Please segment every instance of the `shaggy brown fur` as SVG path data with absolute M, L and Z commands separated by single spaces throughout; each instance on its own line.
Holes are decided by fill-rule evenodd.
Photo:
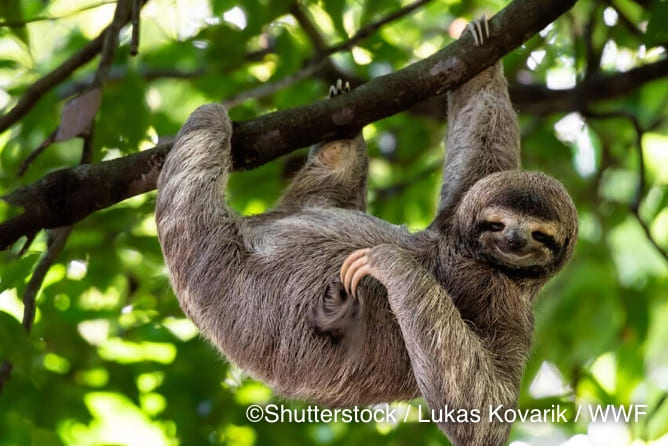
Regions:
M 333 406 L 365 405 L 424 396 L 432 409 L 481 409 L 481 423 L 438 423 L 455 445 L 484 446 L 504 444 L 511 426 L 485 420 L 489 404 L 514 408 L 532 336 L 532 302 L 539 288 L 563 266 L 573 250 L 577 232 L 576 210 L 566 191 L 556 180 L 540 173 L 519 171 L 519 135 L 501 67 L 499 63 L 449 95 L 449 137 L 439 215 L 428 229 L 414 234 L 365 213 L 367 155 L 362 137 L 328 143 L 314 152 L 274 211 L 242 219 L 225 204 L 224 192 L 231 165 L 230 149 L 231 123 L 221 105 L 204 105 L 195 111 L 182 128 L 159 177 L 156 216 L 159 236 L 174 290 L 185 312 L 226 357 L 283 395 Z M 371 277 L 362 280 L 355 294 L 346 292 L 338 274 L 345 259 L 356 249 L 373 247 L 363 258 Z

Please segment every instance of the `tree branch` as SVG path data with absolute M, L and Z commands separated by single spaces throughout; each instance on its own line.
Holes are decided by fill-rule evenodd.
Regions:
M 418 102 L 458 86 L 497 61 L 504 54 L 517 47 L 572 6 L 576 0 L 515 0 L 489 21 L 490 43 L 478 48 L 473 45 L 472 37 L 468 34 L 431 56 L 394 73 L 373 79 L 348 94 L 312 104 L 267 114 L 252 120 L 234 123 L 233 135 L 233 163 L 236 170 L 255 167 L 302 147 L 333 137 L 354 134 L 365 125 L 407 109 Z M 153 189 L 166 154 L 171 146 L 163 145 L 156 148 L 111 161 L 56 171 L 32 184 L 19 189 L 3 197 L 10 204 L 24 208 L 24 213 L 8 220 L 0 225 L 0 249 L 5 249 L 20 237 L 42 228 L 51 228 L 71 224 L 96 211 L 130 197 Z
M 141 0 L 132 0 L 131 18 L 132 28 L 132 32 L 130 48 L 130 54 L 135 57 L 138 53 L 140 33 L 140 16 Z
M 541 115 L 560 112 L 567 112 L 581 109 L 582 105 L 593 101 L 621 96 L 637 89 L 639 85 L 668 76 L 668 58 L 623 72 L 614 74 L 599 72 L 595 73 L 585 82 L 579 84 L 574 88 L 559 90 L 552 90 L 540 85 L 524 85 L 515 84 L 511 86 L 510 93 L 513 103 L 519 107 L 521 112 Z
M 327 46 L 325 40 L 319 31 L 316 26 L 303 9 L 301 4 L 296 1 L 290 9 L 290 13 L 297 21 L 310 40 L 317 53 L 323 52 Z

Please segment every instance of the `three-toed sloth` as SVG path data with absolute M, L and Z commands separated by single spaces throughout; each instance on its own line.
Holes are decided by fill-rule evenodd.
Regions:
M 570 196 L 558 181 L 542 173 L 520 170 L 519 130 L 500 62 L 449 94 L 447 151 L 438 213 L 430 227 L 415 234 L 365 213 L 368 158 L 362 136 L 330 142 L 315 148 L 273 211 L 243 218 L 226 205 L 224 192 L 231 167 L 231 123 L 223 106 L 211 104 L 198 108 L 183 126 L 159 176 L 156 215 L 159 238 L 175 292 L 185 313 L 226 357 L 282 394 L 331 406 L 362 405 L 424 397 L 431 409 L 479 410 L 481 423 L 438 423 L 455 445 L 482 446 L 502 445 L 507 439 L 510 425 L 485 418 L 490 407 L 516 408 L 519 385 L 532 340 L 534 296 L 570 257 L 577 237 L 577 213 Z M 486 23 L 471 26 L 477 45 L 487 37 Z

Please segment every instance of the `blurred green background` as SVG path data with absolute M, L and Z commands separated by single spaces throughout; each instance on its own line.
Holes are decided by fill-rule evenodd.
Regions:
M 668 445 L 668 87 L 666 58 L 668 2 L 657 0 L 580 0 L 571 11 L 503 59 L 521 124 L 524 168 L 546 171 L 566 184 L 579 209 L 581 234 L 573 261 L 542 293 L 537 304 L 535 344 L 523 381 L 521 408 L 568 407 L 570 419 L 579 404 L 645 404 L 647 413 L 636 422 L 599 424 L 584 418 L 575 423 L 515 423 L 511 438 L 512 445 Z M 0 254 L 0 357 L 14 364 L 0 396 L 0 445 L 208 445 L 448 444 L 435 426 L 412 421 L 395 424 L 251 424 L 244 415 L 248 404 L 278 402 L 297 409 L 306 403 L 284 401 L 219 357 L 182 313 L 170 289 L 155 232 L 153 191 L 95 213 L 75 225 L 65 247 L 46 274 L 38 294 L 35 325 L 28 336 L 21 326 L 27 283 L 48 243 L 42 232 L 20 257 L 21 242 Z M 452 42 L 458 26 L 483 13 L 494 14 L 509 2 L 497 0 L 431 0 L 409 14 L 390 21 L 353 46 L 323 59 L 323 51 L 409 4 L 398 0 L 243 0 L 150 0 L 142 10 L 139 56 L 129 56 L 130 27 L 124 28 L 94 124 L 93 162 L 129 155 L 174 136 L 189 113 L 201 103 L 226 100 L 236 121 L 319 100 L 340 75 L 356 84 L 401 68 Z M 417 230 L 426 227 L 434 214 L 447 127 L 437 107 L 423 105 L 367 126 L 364 131 L 370 149 L 370 213 Z M 5 114 L 38 78 L 47 74 L 100 33 L 113 17 L 115 1 L 71 0 L 4 0 L 0 5 L 0 106 Z M 82 144 L 78 138 L 51 145 L 18 177 L 21 163 L 57 128 L 65 100 L 88 85 L 99 63 L 95 58 L 44 95 L 26 116 L 0 135 L 0 196 L 55 170 L 79 164 Z M 304 149 L 249 172 L 234 173 L 229 194 L 235 209 L 248 215 L 270 208 L 305 155 Z M 0 222 L 16 212 L 0 201 Z

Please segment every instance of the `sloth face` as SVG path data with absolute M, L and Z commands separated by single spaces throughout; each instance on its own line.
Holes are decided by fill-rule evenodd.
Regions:
M 466 193 L 455 212 L 453 223 L 453 234 L 462 253 L 490 265 L 515 278 L 546 279 L 555 274 L 565 263 L 571 255 L 577 238 L 578 226 L 577 211 L 565 188 L 555 179 L 539 172 L 521 171 L 503 171 L 489 175 L 475 183 Z
M 506 208 L 493 206 L 484 209 L 479 216 L 478 225 L 479 243 L 483 256 L 502 267 L 523 270 L 527 269 L 540 270 L 550 267 L 563 252 L 563 241 L 560 236 L 557 225 L 539 218 L 520 214 Z

